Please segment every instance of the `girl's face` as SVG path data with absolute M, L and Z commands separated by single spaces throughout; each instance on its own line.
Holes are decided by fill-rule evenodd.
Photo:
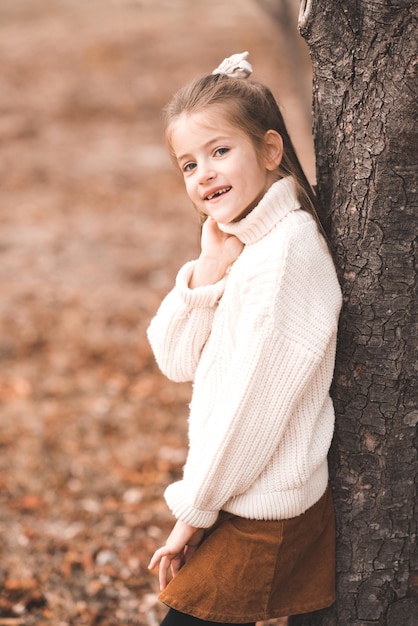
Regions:
M 280 135 L 274 131 L 266 132 L 264 154 L 259 154 L 248 135 L 221 115 L 210 115 L 207 110 L 189 114 L 183 113 L 170 124 L 170 142 L 178 164 L 183 174 L 188 195 L 197 209 L 201 212 L 212 217 L 217 223 L 228 223 L 242 219 L 255 207 L 271 185 L 277 178 L 276 170 L 280 162 L 282 153 L 282 143 Z

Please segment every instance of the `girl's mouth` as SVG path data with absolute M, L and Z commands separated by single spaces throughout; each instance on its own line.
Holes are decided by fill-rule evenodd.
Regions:
M 230 191 L 231 187 L 226 187 L 217 190 L 211 193 L 204 197 L 205 202 L 206 201 L 209 201 L 226 193 Z

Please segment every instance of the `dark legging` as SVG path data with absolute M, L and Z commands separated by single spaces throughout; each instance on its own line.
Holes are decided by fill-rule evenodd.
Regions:
M 162 622 L 160 626 L 219 626 L 219 622 L 208 621 L 197 618 L 180 612 L 174 609 L 170 608 L 166 616 Z M 229 623 L 228 626 L 255 626 L 255 621 L 250 623 L 242 624 L 233 624 Z

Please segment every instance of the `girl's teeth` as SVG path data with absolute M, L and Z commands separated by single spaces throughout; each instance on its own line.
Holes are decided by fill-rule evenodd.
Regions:
M 211 199 L 229 191 L 229 188 L 225 188 L 220 190 L 219 190 L 216 192 L 207 196 L 206 200 L 211 200 Z

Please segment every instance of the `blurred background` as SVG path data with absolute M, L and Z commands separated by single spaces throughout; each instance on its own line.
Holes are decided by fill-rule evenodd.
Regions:
M 190 386 L 170 383 L 158 372 L 146 341 L 145 329 L 182 263 L 198 254 L 198 224 L 179 177 L 166 155 L 160 111 L 175 91 L 189 80 L 212 71 L 226 55 L 249 50 L 255 78 L 270 85 L 281 106 L 292 138 L 310 180 L 315 180 L 310 113 L 311 70 L 307 49 L 297 30 L 298 1 L 292 0 L 1 0 L 0 12 L 0 623 L 44 626 L 157 625 L 164 609 L 157 601 L 157 580 L 145 570 L 151 552 L 165 540 L 173 521 L 161 497 L 166 484 L 179 476 L 186 453 L 186 423 Z

